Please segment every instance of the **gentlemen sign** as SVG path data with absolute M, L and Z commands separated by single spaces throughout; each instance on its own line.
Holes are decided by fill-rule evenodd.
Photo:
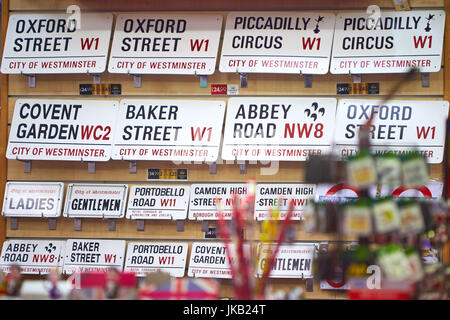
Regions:
M 401 155 L 414 151 L 418 151 L 426 158 L 428 163 L 438 163 L 442 162 L 445 137 L 445 123 L 449 110 L 449 103 L 445 101 L 420 101 L 414 100 L 408 101 L 402 100 L 390 101 L 382 106 L 377 100 L 355 100 L 345 99 L 339 101 L 337 112 L 335 137 L 338 154 L 343 158 L 357 153 L 358 147 L 358 136 L 360 127 L 367 122 L 372 112 L 374 113 L 374 119 L 370 130 L 371 150 L 376 154 L 382 154 L 389 152 Z
M 139 13 L 118 15 L 116 25 L 109 64 L 108 71 L 112 73 L 153 74 L 157 73 L 164 74 L 196 74 L 207 75 L 214 74 L 220 38 L 222 21 L 222 17 L 218 15 L 172 15 Z
M 224 243 L 217 243 L 197 242 L 192 244 L 188 273 L 188 277 L 217 278 L 231 279 L 232 277 L 229 260 L 226 251 Z M 231 261 L 232 264 L 237 264 L 237 257 L 234 244 L 230 244 L 230 249 L 232 254 Z M 248 244 L 244 246 L 245 256 L 249 258 L 250 248 Z
M 148 273 L 155 272 L 159 270 L 169 273 L 173 277 L 184 277 L 188 247 L 188 243 L 167 243 L 145 242 L 128 242 L 127 253 L 125 264 L 124 271 L 133 272 L 137 274 L 137 276 L 144 276 Z
M 336 104 L 336 99 L 328 98 L 292 98 L 270 97 L 268 98 L 230 98 L 228 103 L 222 153 L 222 159 L 227 160 L 252 160 L 269 161 L 273 160 L 296 161 L 305 161 L 310 154 L 324 154 L 330 152 L 335 120 Z
M 294 220 L 303 220 L 302 213 L 309 200 L 309 199 L 314 200 L 316 185 L 312 184 L 258 184 L 256 189 L 255 210 L 254 215 L 256 220 L 266 220 L 273 219 L 269 211 L 271 209 L 277 208 L 279 213 L 278 216 L 278 220 L 284 220 L 287 214 L 290 202 L 293 201 L 294 207 L 291 218 Z
M 60 216 L 61 212 L 64 184 L 56 182 L 41 182 L 37 183 L 33 182 L 17 182 L 7 182 L 6 185 L 5 195 L 2 214 L 7 217 L 49 217 L 54 218 Z
M 121 218 L 124 216 L 125 210 L 128 187 L 127 185 L 97 184 L 69 184 L 67 191 L 64 214 L 65 217 L 78 218 Z
M 20 99 L 16 101 L 6 155 L 8 159 L 33 160 L 97 161 L 109 161 L 116 117 L 117 103 L 112 101 L 86 100 L 48 100 Z
M 11 265 L 20 265 L 22 274 L 44 274 L 48 273 L 53 269 L 59 267 L 63 259 L 65 247 L 65 241 L 45 240 L 34 240 L 12 239 L 4 242 L 0 259 L 0 267 L 4 272 L 9 273 Z
M 381 11 L 379 15 L 364 13 L 340 13 L 337 17 L 333 43 L 333 48 L 330 72 L 336 74 L 363 73 L 396 73 L 407 72 L 412 67 L 419 68 L 421 72 L 438 72 L 441 68 L 441 59 L 443 43 L 445 19 L 445 11 L 440 10 L 436 11 L 407 11 L 387 12 Z
M 126 240 L 109 240 L 87 239 L 68 239 L 66 243 L 65 255 L 63 273 L 67 274 L 71 274 L 75 272 L 102 272 L 109 268 L 115 268 L 120 271 L 122 271 L 125 252 Z
M 190 188 L 189 186 L 179 186 L 169 185 L 165 186 L 153 185 L 142 185 L 138 186 L 132 186 L 130 192 L 126 214 L 126 218 L 131 219 L 157 219 L 182 220 L 186 219 L 189 204 Z
M 232 219 L 232 214 L 235 195 L 239 198 L 245 197 L 247 194 L 247 188 L 245 184 L 191 184 L 191 196 L 189 208 L 189 220 L 219 220 L 218 208 L 219 206 L 224 218 L 225 219 Z
M 106 13 L 84 13 L 80 15 L 60 14 L 15 14 L 10 16 L 5 42 L 1 69 L 1 73 L 19 73 L 32 74 L 55 73 L 101 73 L 105 70 L 110 40 L 113 15 Z
M 250 13 L 244 12 L 228 13 L 219 68 L 220 72 L 260 72 L 271 73 L 324 74 L 328 72 L 335 19 L 335 15 L 326 13 L 280 12 L 256 12 Z
M 112 158 L 118 160 L 161 160 L 184 161 L 215 161 L 218 156 L 225 107 L 225 103 L 221 101 L 167 100 L 122 100 L 117 123 L 117 132 L 115 138 Z
M 315 245 L 293 244 L 288 245 L 281 245 L 271 270 L 270 277 L 273 278 L 309 278 L 313 277 L 312 273 L 313 263 L 313 258 L 315 249 Z M 275 245 L 259 244 L 258 247 L 259 256 L 257 274 L 260 278 L 263 274 L 265 269 L 270 267 L 268 266 L 269 261 L 268 257 L 271 257 L 275 249 Z

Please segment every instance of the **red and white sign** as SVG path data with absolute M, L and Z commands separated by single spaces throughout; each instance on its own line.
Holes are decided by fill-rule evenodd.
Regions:
M 232 214 L 234 201 L 233 200 L 236 195 L 240 199 L 241 199 L 247 196 L 247 188 L 246 184 L 191 184 L 191 193 L 189 209 L 189 220 L 218 220 L 219 218 L 217 206 L 219 206 L 224 218 L 228 220 L 232 219 Z
M 51 240 L 34 240 L 13 239 L 4 241 L 0 261 L 0 269 L 6 273 L 10 273 L 10 265 L 20 265 L 22 274 L 47 274 L 53 269 L 60 267 L 63 261 L 65 246 L 65 241 Z
M 75 161 L 108 161 L 110 158 L 116 118 L 117 102 L 111 101 L 89 100 L 54 100 L 20 99 L 16 101 L 6 156 L 8 159 L 25 160 L 52 160 Z
M 119 185 L 107 184 L 69 184 L 67 190 L 65 205 L 64 216 L 72 218 L 123 218 L 125 211 L 128 189 L 128 185 L 124 184 Z
M 314 200 L 316 187 L 318 187 L 314 184 L 258 184 L 256 188 L 255 209 L 254 216 L 256 220 L 268 220 L 273 218 L 268 210 L 277 208 L 279 213 L 277 218 L 280 220 L 284 220 L 288 211 L 290 201 L 294 200 L 294 210 L 291 217 L 292 220 L 303 220 L 303 211 L 309 200 Z
M 230 264 L 226 251 L 225 244 L 222 243 L 194 242 L 191 249 L 188 273 L 188 277 L 211 278 L 215 278 L 232 279 L 232 274 Z M 234 245 L 230 243 L 229 247 L 231 252 L 231 263 L 233 264 L 238 263 L 236 250 Z M 245 257 L 250 257 L 250 246 L 246 243 L 244 246 L 244 251 Z
M 373 111 L 375 113 L 370 135 L 371 152 L 375 154 L 383 154 L 391 151 L 400 156 L 417 150 L 426 158 L 428 163 L 442 163 L 445 140 L 445 123 L 449 110 L 449 101 L 443 101 L 392 100 L 382 106 L 378 100 L 363 100 L 343 99 L 339 101 L 336 116 L 336 122 L 334 138 L 336 143 L 336 153 L 343 158 L 358 153 L 358 138 L 360 126 L 366 123 Z
M 11 181 L 6 183 L 2 215 L 6 217 L 41 217 L 52 218 L 59 217 L 61 212 L 64 187 L 64 183 L 52 182 L 27 182 Z
M 359 198 L 360 194 L 360 190 L 353 186 L 346 183 L 330 184 L 326 184 L 320 183 L 319 185 L 318 183 L 315 199 L 316 202 L 328 202 L 326 201 L 335 202 L 344 202 L 355 199 Z
M 28 14 L 10 14 L 4 48 L 1 69 L 1 73 L 16 74 L 77 73 L 101 73 L 105 71 L 110 41 L 113 15 L 109 13 L 86 13 L 80 14 Z
M 123 268 L 126 240 L 110 240 L 88 239 L 67 239 L 66 244 L 63 272 L 65 274 L 71 274 L 76 272 L 80 272 L 84 273 L 89 272 L 101 272 L 105 271 L 109 268 L 114 268 L 121 272 Z
M 441 199 L 443 191 L 443 182 L 431 181 L 426 185 L 418 187 L 404 187 L 400 186 L 392 188 L 386 186 L 382 186 L 380 193 L 380 197 L 391 196 L 395 197 L 418 198 Z
M 349 290 L 350 288 L 350 286 L 348 282 L 344 281 L 323 280 L 322 280 L 320 282 L 320 289 L 325 290 Z
M 131 219 L 158 219 L 181 220 L 186 219 L 189 204 L 190 190 L 190 186 L 179 186 L 169 185 L 165 186 L 155 185 L 143 185 L 141 186 L 132 186 L 130 190 L 128 205 L 126 213 L 126 218 Z
M 336 74 L 387 73 L 399 73 L 406 72 L 413 67 L 419 68 L 421 72 L 437 72 L 441 70 L 441 61 L 444 35 L 445 17 L 445 11 L 441 10 L 429 11 L 405 11 L 387 12 L 382 10 L 378 12 L 368 13 L 364 12 L 358 13 L 348 13 L 342 12 L 337 15 L 334 36 L 330 72 Z
M 336 99 L 330 98 L 317 98 L 253 97 L 251 98 L 230 98 L 228 103 L 223 143 L 221 156 L 225 160 L 244 160 L 267 161 L 279 160 L 286 161 L 304 161 L 308 159 L 309 154 L 319 155 L 329 153 L 331 149 L 334 128 L 336 107 Z
M 175 100 L 122 100 L 118 114 L 117 126 L 112 155 L 112 159 L 119 160 L 160 160 L 183 161 L 213 161 L 217 160 L 219 149 L 225 109 L 225 101 Z
M 209 75 L 214 73 L 220 39 L 222 23 L 222 16 L 218 15 L 156 14 L 142 13 L 134 14 L 121 14 L 117 16 L 115 29 L 108 69 L 109 73 L 154 74 L 186 74 Z
M 313 260 L 315 249 L 315 245 L 299 244 L 290 244 L 288 245 L 281 245 L 278 252 L 269 277 L 274 278 L 313 278 Z M 268 263 L 268 258 L 275 252 L 276 244 L 271 245 L 265 244 L 258 244 L 259 259 L 258 260 L 257 276 L 261 277 L 268 266 L 266 265 Z
M 233 12 L 228 14 L 225 31 L 219 68 L 220 72 L 259 73 L 327 74 L 329 65 L 335 19 L 335 15 L 331 13 L 315 12 Z
M 127 252 L 124 271 L 133 272 L 138 276 L 145 276 L 149 273 L 157 272 L 159 270 L 168 273 L 174 277 L 183 277 L 185 273 L 185 269 L 187 261 L 188 243 L 174 243 L 140 242 L 129 242 L 127 248 Z

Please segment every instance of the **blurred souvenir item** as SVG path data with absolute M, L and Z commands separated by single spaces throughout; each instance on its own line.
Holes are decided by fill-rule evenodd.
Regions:
M 411 234 L 415 235 L 425 231 L 425 225 L 423 217 L 420 206 L 416 201 L 410 200 L 404 201 L 398 201 L 398 205 L 401 223 L 400 224 L 400 230 L 402 234 L 407 235 Z
M 219 296 L 219 285 L 215 280 L 209 279 L 202 279 L 196 278 L 192 279 L 186 278 L 172 278 L 170 281 L 158 282 L 149 285 L 148 283 L 139 290 L 139 299 L 144 300 L 217 300 Z
M 106 272 L 106 278 L 107 282 L 105 288 L 104 287 L 105 293 L 105 297 L 108 299 L 114 299 L 118 298 L 120 290 L 119 281 L 119 275 L 120 275 L 119 271 L 115 268 L 108 268 Z
M 427 164 L 425 158 L 421 154 L 417 152 L 413 152 L 406 155 L 402 157 L 402 177 L 404 187 L 417 187 L 422 186 L 427 184 L 429 180 L 429 176 Z
M 10 268 L 10 272 L 7 274 L 6 279 L 6 285 L 7 295 L 13 297 L 15 297 L 20 296 L 20 292 L 22 283 L 22 277 L 21 270 L 20 266 L 16 265 L 11 265 Z
M 352 156 L 348 158 L 347 166 L 347 170 L 348 182 L 358 188 L 368 188 L 376 183 L 377 178 L 377 174 L 374 160 L 370 153 L 366 150 L 362 150 L 357 156 Z
M 7 290 L 6 277 L 2 270 L 0 268 L 0 296 L 5 295 L 7 294 Z
M 47 278 L 49 285 L 48 292 L 50 300 L 51 299 L 61 299 L 62 297 L 62 293 L 58 285 L 60 278 L 60 274 L 58 270 L 56 269 L 52 269 L 47 276 Z
M 366 237 L 371 235 L 373 231 L 372 228 L 371 214 L 370 201 L 367 199 L 360 199 L 359 201 L 353 202 L 348 203 L 343 206 L 343 213 L 344 217 L 343 222 L 343 234 L 347 236 L 353 236 L 357 237 L 361 236 Z
M 339 178 L 338 175 L 341 170 L 337 170 L 338 162 L 330 155 L 310 155 L 305 163 L 305 181 L 308 181 L 310 183 L 328 183 L 337 182 Z
M 408 258 L 404 252 L 401 247 L 395 244 L 389 244 L 381 247 L 377 252 L 377 262 L 383 271 L 386 276 L 387 280 L 394 281 L 399 281 L 408 280 L 412 275 L 412 271 L 410 267 Z
M 396 186 L 401 185 L 402 164 L 399 157 L 392 153 L 387 153 L 382 155 L 377 155 L 375 159 L 377 175 L 378 184 L 383 185 L 391 186 L 392 187 Z
M 400 226 L 400 218 L 397 207 L 396 203 L 390 198 L 386 198 L 374 201 L 373 206 L 373 210 L 375 221 L 375 228 L 376 232 L 381 234 L 398 230 Z

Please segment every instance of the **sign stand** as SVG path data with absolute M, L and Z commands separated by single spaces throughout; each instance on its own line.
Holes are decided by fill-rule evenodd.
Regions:
M 303 74 L 304 78 L 305 88 L 312 88 L 312 75 L 310 74 Z M 300 73 L 302 74 L 301 71 Z
M 201 231 L 203 232 L 207 232 L 209 228 L 209 222 L 205 220 L 203 220 L 202 223 Z
M 200 87 L 203 88 L 207 88 L 207 75 L 197 75 L 197 72 L 195 72 L 195 76 L 196 75 L 200 77 Z
M 354 83 L 361 83 L 361 76 L 362 78 L 361 74 L 352 74 L 349 70 L 350 75 L 352 76 L 353 82 Z
M 138 219 L 137 222 L 137 231 L 144 231 L 145 227 L 145 220 L 141 219 Z
M 129 160 L 129 173 L 132 174 L 136 174 L 137 172 L 137 162 L 135 160 L 131 160 L 130 162 Z
M 243 88 L 247 88 L 248 86 L 248 74 L 246 73 L 239 73 L 240 79 L 240 87 Z
M 95 162 L 88 162 L 88 173 L 93 174 L 95 174 L 96 170 L 96 166 Z
M 17 162 L 18 161 L 22 161 L 24 164 L 24 173 L 31 173 L 31 160 L 21 160 L 17 158 L 19 157 L 16 157 Z
M 49 226 L 49 230 L 56 230 L 56 218 L 49 218 L 48 222 Z
M 116 220 L 111 218 L 112 219 L 108 219 L 108 227 L 109 231 L 116 231 Z
M 16 217 L 11 217 L 10 220 L 11 224 L 10 225 L 11 230 L 17 230 L 18 228 L 18 218 Z
M 93 76 L 93 83 L 96 84 L 100 84 L 101 82 L 101 74 L 90 74 L 88 70 L 87 73 L 88 74 L 89 74 Z
M 422 87 L 425 88 L 429 88 L 430 86 L 430 73 L 421 73 Z
M 178 220 L 176 221 L 177 223 L 177 232 L 184 232 L 184 220 Z
M 130 74 L 129 72 L 127 73 L 133 76 L 134 86 L 136 88 L 141 88 L 142 86 L 142 76 L 140 75 L 136 75 Z
M 217 164 L 216 162 L 212 162 L 209 166 L 209 173 L 212 174 L 216 174 L 217 172 Z
M 240 170 L 240 174 L 247 174 L 247 171 L 246 162 L 244 159 L 243 163 L 240 163 L 239 166 Z
M 81 218 L 75 218 L 74 221 L 74 231 L 81 231 L 81 229 L 82 223 Z
M 306 290 L 307 292 L 311 292 L 315 291 L 313 289 L 313 279 L 311 278 L 307 278 L 309 279 L 306 279 L 305 284 Z
M 36 86 L 36 75 L 34 74 L 24 74 L 21 70 L 21 74 L 27 76 L 28 78 L 28 87 L 31 88 L 35 88 Z

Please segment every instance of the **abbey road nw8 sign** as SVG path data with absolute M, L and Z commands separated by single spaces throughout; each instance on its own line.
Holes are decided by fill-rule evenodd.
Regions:
M 445 14 L 444 10 L 428 11 L 405 11 L 387 12 L 382 10 L 378 13 L 370 13 L 362 12 L 358 13 L 342 12 L 337 15 L 334 36 L 330 72 L 334 74 L 365 73 L 396 73 L 407 72 L 412 67 L 417 67 L 422 72 L 437 72 L 441 70 L 441 60 L 444 34 Z
M 224 244 L 220 242 L 194 242 L 191 249 L 188 273 L 188 277 L 215 278 L 222 278 L 231 279 L 232 277 L 229 261 Z M 233 264 L 238 263 L 234 244 L 230 244 L 231 258 L 231 263 Z M 244 252 L 246 257 L 250 257 L 250 247 L 247 243 L 244 247 Z
M 60 216 L 61 212 L 63 197 L 64 184 L 56 182 L 27 182 L 11 181 L 6 183 L 2 215 L 8 217 L 50 217 L 52 218 Z
M 270 274 L 270 277 L 275 278 L 310 278 L 314 275 L 312 274 L 313 266 L 313 261 L 315 246 L 310 244 L 291 244 L 287 245 L 281 245 Z M 268 257 L 275 251 L 275 245 L 270 246 L 266 244 L 258 244 L 259 257 L 258 262 L 257 275 L 261 278 L 269 261 Z
M 232 213 L 234 200 L 234 196 L 241 198 L 247 196 L 247 189 L 246 184 L 191 184 L 191 193 L 189 209 L 189 220 L 217 220 L 219 219 L 217 207 L 219 206 L 223 215 L 224 219 L 232 219 Z
M 222 159 L 227 160 L 244 160 L 269 161 L 273 160 L 296 161 L 305 161 L 310 154 L 325 154 L 330 152 L 334 128 L 336 108 L 336 98 L 295 98 L 273 97 L 262 98 L 258 97 L 250 98 L 230 98 L 228 103 L 222 151 Z
M 110 159 L 117 107 L 117 102 L 111 101 L 89 100 L 50 100 L 20 99 L 16 101 L 9 139 L 6 157 L 10 159 L 25 160 L 55 160 L 78 161 L 106 161 Z
M 374 119 L 369 136 L 373 153 L 382 154 L 391 151 L 397 154 L 402 155 L 412 151 L 418 151 L 426 158 L 428 163 L 438 163 L 442 162 L 445 139 L 445 123 L 449 110 L 449 103 L 445 101 L 392 100 L 382 106 L 377 100 L 358 100 L 344 99 L 339 101 L 337 110 L 335 138 L 336 146 L 336 152 L 342 157 L 355 154 L 358 149 L 358 135 L 360 126 L 366 123 L 372 112 L 374 112 Z
M 188 15 L 184 14 L 176 15 L 141 13 L 135 14 L 122 14 L 117 16 L 116 24 L 108 69 L 109 73 L 155 74 L 187 74 L 208 75 L 214 73 L 220 39 L 222 20 L 222 15 Z
M 168 185 L 164 186 L 160 185 L 141 185 L 137 186 L 131 186 L 126 214 L 126 218 L 131 219 L 157 219 L 182 220 L 186 219 L 189 204 L 190 188 L 189 186 L 182 186 Z
M 128 187 L 126 184 L 69 184 L 67 190 L 64 213 L 64 217 L 77 218 L 122 218 L 125 212 Z
M 185 269 L 187 261 L 188 243 L 176 243 L 138 242 L 129 242 L 127 248 L 127 252 L 124 271 L 133 272 L 137 274 L 137 276 L 144 276 L 148 273 L 155 272 L 159 270 L 168 273 L 174 277 L 183 277 L 185 273 Z
M 22 274 L 45 274 L 50 272 L 50 270 L 60 266 L 64 256 L 65 245 L 65 241 L 53 240 L 54 239 L 42 240 L 36 240 L 13 239 L 4 241 L 0 258 L 0 267 L 4 272 L 9 273 L 10 267 L 12 265 L 20 265 Z
M 310 199 L 314 200 L 316 185 L 314 184 L 257 184 L 256 190 L 255 207 L 254 216 L 256 220 L 268 220 L 272 218 L 268 209 L 276 207 L 279 209 L 278 219 L 284 220 L 288 211 L 290 201 L 293 201 L 294 206 L 294 210 L 291 218 L 294 220 L 303 220 L 302 212 Z
M 229 72 L 252 73 L 256 72 L 271 73 L 324 74 L 328 72 L 335 20 L 334 14 L 318 12 L 237 12 L 228 14 L 227 19 L 219 68 L 220 72 Z
M 213 161 L 217 160 L 222 130 L 225 107 L 224 101 L 174 100 L 122 100 L 118 114 L 117 129 L 114 142 L 112 158 L 118 160 L 160 160 L 183 161 Z
M 113 21 L 113 15 L 109 13 L 86 13 L 80 14 L 14 14 L 10 16 L 5 42 L 1 68 L 1 73 L 19 73 L 32 74 L 55 73 L 101 73 L 105 71 Z
M 75 272 L 100 272 L 105 271 L 109 268 L 115 268 L 121 272 L 123 268 L 126 240 L 110 240 L 88 239 L 68 239 L 66 242 L 65 257 L 64 262 L 63 273 L 67 274 L 71 274 Z

